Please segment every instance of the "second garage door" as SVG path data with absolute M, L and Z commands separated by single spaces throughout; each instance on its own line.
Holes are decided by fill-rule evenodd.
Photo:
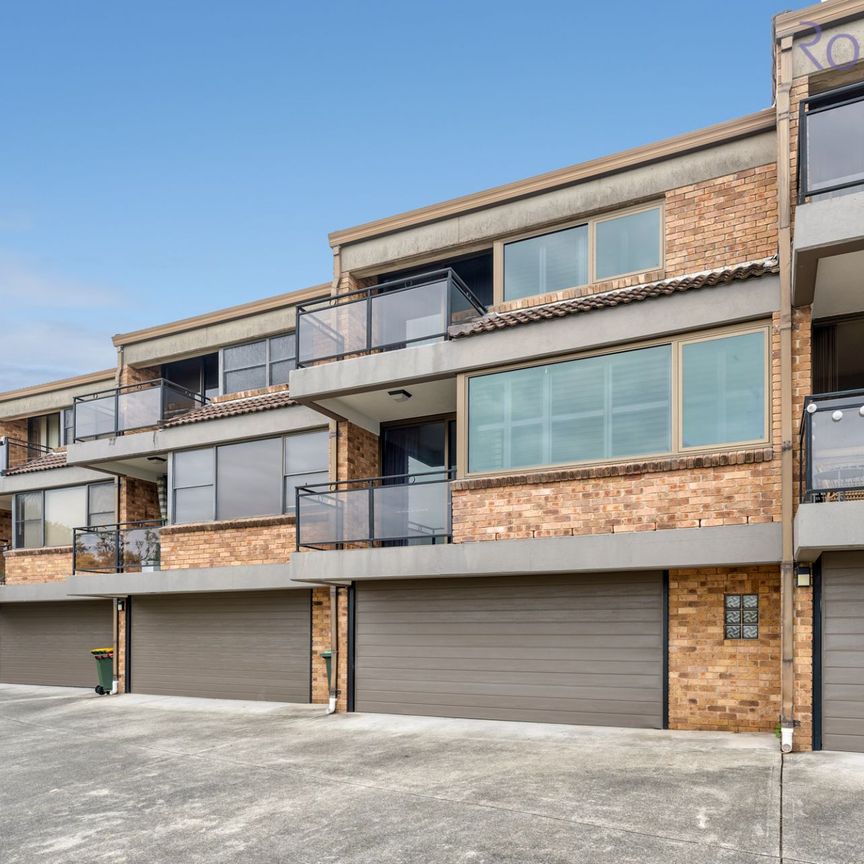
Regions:
M 301 702 L 310 702 L 311 622 L 311 592 L 303 590 L 288 591 L 171 595 L 135 597 L 132 604 L 131 649 L 131 688 L 133 692 L 184 696 Z
M 9 683 L 85 687 L 95 687 L 97 680 L 96 667 L 90 649 L 113 645 L 112 602 L 107 600 L 5 604 L 0 607 L 0 682 Z
M 356 588 L 355 709 L 360 711 L 457 717 L 657 728 L 663 724 L 663 619 L 662 576 L 658 573 L 549 577 L 515 577 L 360 583 Z
M 823 726 L 822 745 L 825 749 L 864 752 L 864 556 L 859 553 L 823 554 L 822 569 L 822 605 L 823 617 L 822 700 Z

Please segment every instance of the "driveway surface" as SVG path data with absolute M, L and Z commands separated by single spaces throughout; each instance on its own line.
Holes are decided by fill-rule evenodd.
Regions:
M 108 862 L 242 862 L 248 864 L 343 862 L 426 864 L 554 863 L 761 864 L 777 860 L 845 864 L 864 861 L 864 758 L 830 753 L 787 757 L 783 765 L 773 737 L 642 731 L 371 715 L 324 716 L 320 707 L 135 696 L 98 697 L 88 691 L 0 685 L 0 863 L 9 864 Z

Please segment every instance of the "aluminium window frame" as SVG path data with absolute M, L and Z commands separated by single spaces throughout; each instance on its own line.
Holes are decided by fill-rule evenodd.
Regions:
M 75 528 L 102 527 L 90 525 L 90 518 L 93 512 L 108 512 L 106 511 L 92 511 L 90 507 L 90 486 L 110 485 L 115 489 L 114 520 L 118 518 L 117 514 L 116 491 L 117 485 L 115 480 L 101 480 L 83 484 L 68 484 L 60 486 L 28 490 L 23 490 L 14 494 L 11 514 L 12 544 L 11 549 L 63 549 L 69 547 L 72 543 L 58 546 L 45 546 L 45 535 L 46 493 L 62 490 L 77 488 L 84 489 L 87 526 L 72 526 L 73 533 Z M 40 495 L 41 505 L 40 530 L 40 544 L 36 546 L 21 546 L 17 544 L 19 523 L 17 501 L 18 496 L 31 495 Z M 35 522 L 35 520 L 22 520 L 26 522 Z
M 328 445 L 327 465 L 319 472 L 310 471 L 285 473 L 285 442 L 289 437 L 320 432 L 329 432 L 329 425 L 274 435 L 268 435 L 236 441 L 230 441 L 198 447 L 186 448 L 172 452 L 168 464 L 167 474 L 168 504 L 167 524 L 174 525 L 200 524 L 201 523 L 176 522 L 176 489 L 174 483 L 174 461 L 177 453 L 192 452 L 205 450 L 211 453 L 213 469 L 213 484 L 202 484 L 180 487 L 182 489 L 211 487 L 212 491 L 211 500 L 211 519 L 204 521 L 211 522 L 236 521 L 247 518 L 253 519 L 274 516 L 295 516 L 292 503 L 292 510 L 286 511 L 285 478 L 289 476 L 300 476 L 311 473 L 332 473 L 330 454 Z M 273 514 L 259 514 L 255 516 L 220 519 L 217 510 L 218 464 L 218 451 L 220 447 L 274 439 L 279 439 L 281 443 L 280 453 L 281 473 L 280 495 L 282 512 Z
M 239 372 L 264 366 L 266 382 L 262 388 L 250 388 L 259 389 L 275 386 L 272 382 L 272 363 L 280 363 L 292 359 L 297 367 L 295 328 L 293 329 L 254 339 L 223 346 L 218 349 L 219 363 L 219 392 L 221 396 L 244 391 L 228 391 L 225 386 L 226 375 L 230 372 Z M 265 345 L 265 359 L 263 364 L 258 363 L 229 370 L 225 368 L 224 354 L 226 350 L 253 345 L 263 341 Z M 294 357 L 281 360 L 271 360 L 271 340 L 284 337 L 288 337 L 290 343 L 295 351 Z
M 694 333 L 687 333 L 566 354 L 525 363 L 521 362 L 459 374 L 457 381 L 457 479 L 503 476 L 515 476 L 584 467 L 619 464 L 703 453 L 730 452 L 744 448 L 770 444 L 772 432 L 772 382 L 771 324 L 769 320 L 724 326 Z M 606 459 L 577 461 L 512 468 L 500 468 L 487 471 L 468 471 L 469 391 L 471 379 L 499 373 L 638 350 L 670 344 L 671 382 L 671 449 L 667 451 Z M 683 386 L 682 345 L 762 331 L 764 347 L 764 392 L 763 437 L 758 439 L 683 448 L 683 412 L 682 408 Z
M 654 199 L 648 202 L 591 215 L 496 239 L 493 243 L 493 306 L 559 293 L 647 273 L 660 273 L 660 279 L 665 273 L 666 260 L 665 237 L 666 218 L 665 199 Z M 531 294 L 520 298 L 511 299 L 505 298 L 504 265 L 506 245 L 561 232 L 586 225 L 588 229 L 588 242 L 587 281 L 551 292 Z M 648 270 L 643 269 L 617 274 L 600 279 L 596 278 L 596 224 L 656 209 L 660 214 L 658 230 L 659 265 Z

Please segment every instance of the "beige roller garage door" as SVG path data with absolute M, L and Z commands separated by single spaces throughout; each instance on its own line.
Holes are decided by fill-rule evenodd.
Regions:
M 822 677 L 822 745 L 825 749 L 864 752 L 864 555 L 853 553 L 823 555 L 822 568 L 823 654 Z
M 311 595 L 309 591 L 297 591 L 164 595 L 133 598 L 131 618 L 131 691 L 139 693 L 296 702 L 310 702 L 310 679 Z
M 550 577 L 515 577 L 359 583 L 356 590 L 355 710 L 361 711 L 459 717 L 659 728 L 663 721 L 663 610 L 661 573 Z
M 85 687 L 95 687 L 97 683 L 96 665 L 90 653 L 93 648 L 113 645 L 112 602 L 107 601 L 85 601 L 6 604 L 0 607 L 0 682 L 9 683 Z

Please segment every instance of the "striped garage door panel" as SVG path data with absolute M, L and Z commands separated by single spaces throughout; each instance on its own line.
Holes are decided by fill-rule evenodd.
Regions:
M 132 604 L 131 647 L 131 688 L 133 692 L 185 696 L 308 703 L 310 699 L 311 663 L 311 592 L 304 590 L 167 595 L 135 597 Z
M 822 744 L 825 749 L 864 752 L 864 554 L 823 554 L 822 569 L 823 654 L 822 667 Z
M 6 604 L 0 607 L 0 682 L 24 684 L 85 687 L 95 687 L 98 681 L 95 662 L 89 651 L 94 648 L 113 645 L 112 601 L 87 601 Z
M 663 622 L 662 577 L 658 572 L 569 576 L 478 578 L 361 583 L 356 588 L 355 709 L 359 711 L 492 719 L 658 728 L 662 727 L 663 679 Z

